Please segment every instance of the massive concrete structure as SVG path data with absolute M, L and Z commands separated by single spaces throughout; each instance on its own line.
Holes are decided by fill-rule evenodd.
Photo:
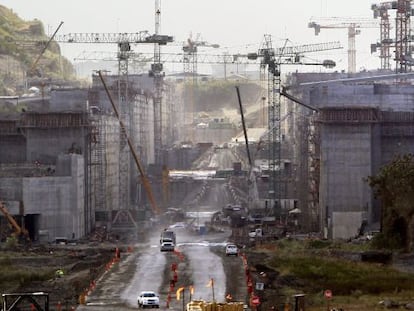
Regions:
M 97 226 L 121 226 L 136 225 L 139 212 L 145 210 L 147 202 L 136 166 L 129 155 L 130 151 L 102 84 L 95 75 L 92 89 L 61 88 L 52 90 L 49 97 L 12 100 L 10 109 L 16 111 L 18 107 L 24 107 L 20 113 L 4 114 L 0 115 L 0 143 L 2 151 L 0 155 L 0 200 L 5 202 L 12 215 L 28 228 L 32 239 L 53 241 L 56 237 L 79 238 L 89 233 Z M 153 89 L 153 80 L 146 75 L 129 77 L 128 92 L 128 99 L 120 98 L 118 76 L 105 76 L 115 104 L 121 104 L 122 117 L 128 134 L 145 170 L 152 166 L 162 166 L 155 162 L 155 153 Z M 172 121 L 175 107 L 169 102 L 173 97 L 169 94 L 161 103 L 161 123 L 163 148 L 175 141 Z M 153 184 L 161 194 L 161 177 Z M 7 227 L 3 218 L 0 218 L 0 229 Z M 164 90 L 173 91 L 172 86 L 166 86 Z M 128 212 L 126 217 L 121 212 Z
M 296 179 L 299 187 L 300 205 L 306 215 L 318 223 L 318 228 L 325 236 L 335 238 L 348 238 L 356 236 L 364 222 L 372 228 L 378 228 L 381 214 L 379 202 L 374 199 L 372 191 L 365 180 L 369 176 L 375 175 L 383 165 L 387 164 L 397 155 L 414 151 L 414 110 L 412 104 L 414 97 L 414 88 L 411 84 L 398 81 L 379 82 L 365 81 L 364 82 L 334 83 L 296 88 L 296 94 L 306 103 L 318 109 L 319 113 L 313 113 L 301 106 L 287 101 L 286 105 L 297 115 L 295 122 L 295 131 L 285 134 L 296 143 L 295 160 L 297 167 Z M 291 86 L 304 82 L 348 78 L 345 74 L 298 74 L 292 74 L 289 80 Z M 360 73 L 359 77 L 374 75 L 379 73 Z

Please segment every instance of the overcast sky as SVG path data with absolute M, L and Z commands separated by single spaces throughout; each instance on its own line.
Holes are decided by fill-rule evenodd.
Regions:
M 206 49 L 204 53 L 219 54 L 225 51 L 245 53 L 257 51 L 263 39 L 264 34 L 272 34 L 273 46 L 280 47 L 286 38 L 294 45 L 334 41 L 339 40 L 345 49 L 327 52 L 307 54 L 311 59 L 334 59 L 337 63 L 337 70 L 347 69 L 347 29 L 322 29 L 318 37 L 308 26 L 310 19 L 320 17 L 372 18 L 371 4 L 380 2 L 373 0 L 298 0 L 294 1 L 268 0 L 161 0 L 161 33 L 173 36 L 177 42 L 185 41 L 192 32 L 194 38 L 199 34 L 199 39 L 220 45 L 220 49 Z M 62 20 L 64 23 L 58 34 L 100 32 L 135 32 L 145 30 L 153 33 L 155 26 L 155 0 L 119 0 L 115 1 L 95 0 L 72 0 L 68 1 L 58 0 L 0 0 L 1 4 L 11 9 L 22 18 L 26 20 L 38 19 L 42 21 L 47 33 L 52 34 Z M 380 66 L 379 56 L 370 54 L 370 44 L 379 41 L 379 29 L 368 29 L 361 29 L 361 34 L 357 36 L 357 68 L 375 69 Z M 103 47 L 94 45 L 64 44 L 61 52 L 72 61 L 85 50 L 101 51 Z M 138 52 L 146 48 L 134 45 L 133 49 Z M 173 52 L 173 47 L 165 47 L 162 51 Z

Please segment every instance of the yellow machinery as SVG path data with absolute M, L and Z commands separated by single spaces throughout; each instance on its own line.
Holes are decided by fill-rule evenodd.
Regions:
M 201 300 L 197 300 L 195 301 L 191 301 L 187 304 L 186 309 L 186 311 L 243 311 L 244 307 L 244 303 L 242 302 L 230 302 L 222 303 L 212 302 L 208 302 Z
M 24 228 L 19 225 L 14 218 L 9 212 L 5 206 L 3 202 L 0 201 L 0 210 L 8 221 L 11 226 L 13 227 L 14 231 L 13 235 L 17 238 L 23 237 L 24 238 L 28 240 L 30 239 L 29 234 L 29 232 Z

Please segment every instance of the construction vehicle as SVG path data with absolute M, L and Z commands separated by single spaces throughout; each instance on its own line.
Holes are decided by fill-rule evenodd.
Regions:
M 8 221 L 10 225 L 14 230 L 14 233 L 11 235 L 13 236 L 20 240 L 22 239 L 29 240 L 30 240 L 29 232 L 23 227 L 19 225 L 12 215 L 9 212 L 6 207 L 4 203 L 0 201 L 0 210 Z
M 162 231 L 160 238 L 160 244 L 162 244 L 164 242 L 173 242 L 171 243 L 176 244 L 176 236 L 175 232 L 174 232 L 170 230 L 164 229 L 166 230 Z
M 193 300 L 195 301 L 190 301 L 186 306 L 186 311 L 219 311 L 217 310 L 224 311 L 243 311 L 244 309 L 244 303 L 242 302 L 228 302 L 222 303 L 212 302 L 208 302 L 201 300 Z

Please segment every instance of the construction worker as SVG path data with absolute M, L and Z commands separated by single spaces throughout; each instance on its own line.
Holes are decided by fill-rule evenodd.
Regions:
M 60 278 L 64 276 L 64 271 L 62 269 L 58 269 L 57 271 L 56 269 L 55 276 L 58 278 Z

